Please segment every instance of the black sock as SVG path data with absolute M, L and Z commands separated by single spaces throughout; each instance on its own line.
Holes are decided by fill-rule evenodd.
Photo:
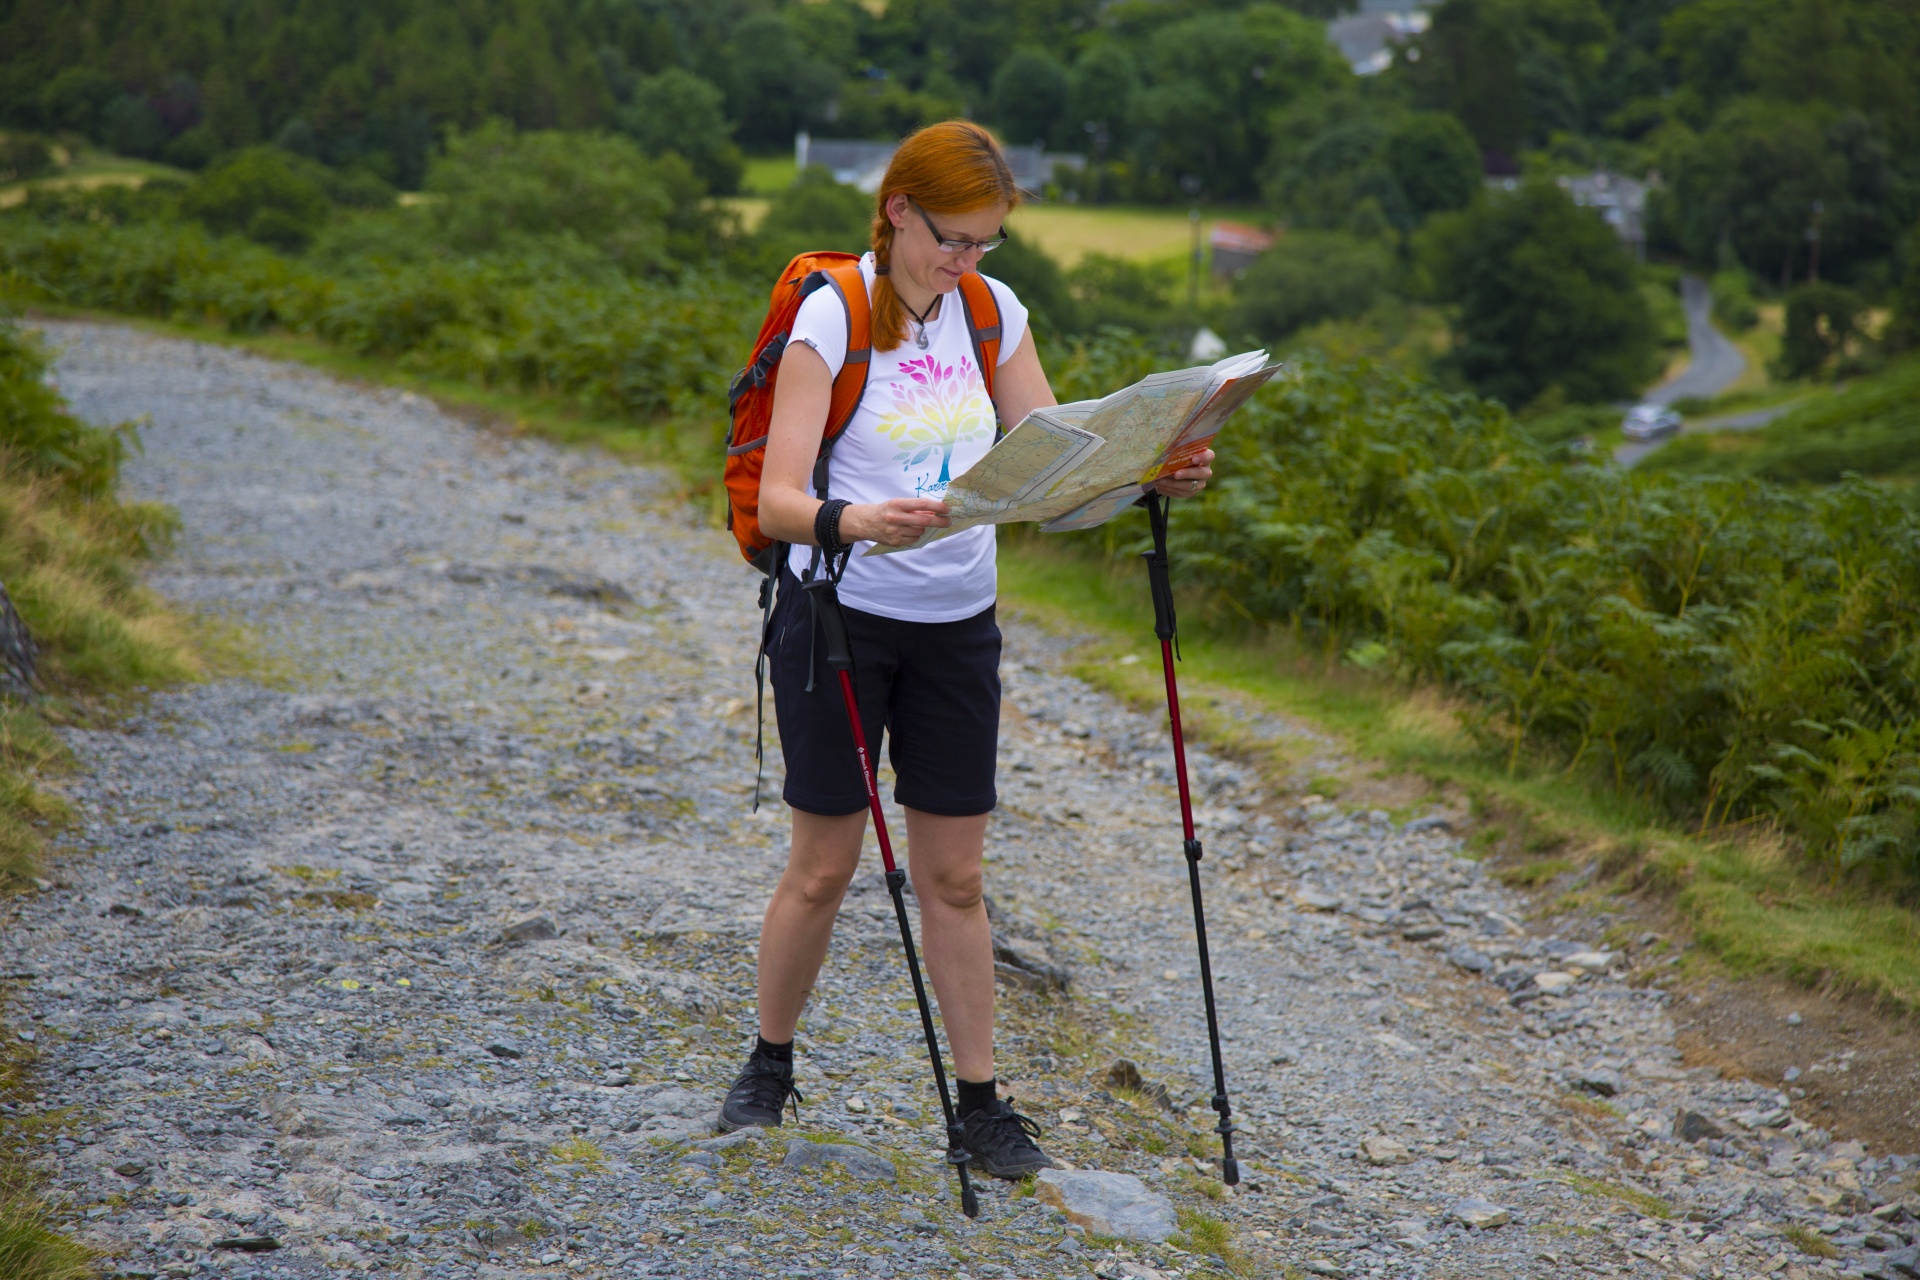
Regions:
M 756 1035 L 756 1054 L 774 1061 L 790 1065 L 793 1063 L 793 1040 L 778 1044 L 769 1042 L 762 1036 Z
M 959 1092 L 958 1113 L 962 1118 L 975 1112 L 989 1109 L 997 1102 L 996 1080 L 991 1078 L 984 1082 L 977 1083 L 956 1077 Z

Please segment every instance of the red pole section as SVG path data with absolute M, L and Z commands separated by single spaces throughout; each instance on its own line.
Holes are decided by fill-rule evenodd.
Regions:
M 890 874 L 895 871 L 895 863 L 877 785 L 873 763 L 870 757 L 851 674 L 842 668 L 838 673 L 852 734 L 885 871 Z M 1182 785 L 1183 806 L 1185 802 L 1185 783 L 1183 766 Z M 1187 833 L 1191 836 L 1191 821 L 1189 817 Z M 1178 730 L 1176 726 L 1175 736 L 1178 743 Z
M 1161 640 L 1163 669 L 1170 720 L 1177 783 L 1183 826 L 1184 840 L 1191 842 L 1195 837 L 1187 768 L 1184 750 L 1184 741 L 1171 640 Z

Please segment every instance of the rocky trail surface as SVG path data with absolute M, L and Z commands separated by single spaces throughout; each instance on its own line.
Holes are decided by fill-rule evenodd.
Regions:
M 1196 764 L 1222 1017 L 1246 1178 L 1231 1192 L 1215 1180 L 1205 1041 L 1164 725 L 1063 674 L 1073 642 L 1008 619 L 1001 808 L 991 825 L 988 874 L 1003 967 L 1002 1080 L 1070 1169 L 1038 1188 L 991 1184 L 977 1222 L 959 1216 L 887 898 L 871 869 L 857 881 L 800 1043 L 801 1114 L 778 1133 L 714 1139 L 712 1115 L 750 1036 L 757 914 L 782 865 L 786 823 L 777 803 L 752 813 L 751 583 L 723 538 L 690 522 L 660 476 L 598 456 L 480 432 L 412 395 L 357 387 L 248 355 L 104 326 L 49 322 L 61 387 L 91 421 L 149 417 L 131 491 L 178 506 L 184 533 L 153 584 L 182 605 L 244 626 L 276 680 L 226 679 L 155 696 L 126 724 L 68 735 L 84 768 L 67 784 L 83 821 L 55 888 L 8 908 L 10 1020 L 40 1054 L 41 1108 L 66 1116 L 48 1160 L 57 1203 L 121 1276 L 1120 1277 L 1916 1276 L 1912 1163 L 1830 1138 L 1794 1116 L 1792 1092 L 1681 1067 L 1649 951 L 1527 932 L 1524 903 L 1467 858 L 1443 819 L 1404 822 L 1266 792 L 1251 770 L 1202 754 Z

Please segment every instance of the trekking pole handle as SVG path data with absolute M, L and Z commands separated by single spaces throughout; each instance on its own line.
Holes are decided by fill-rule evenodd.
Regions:
M 826 662 L 830 668 L 840 671 L 851 671 L 853 664 L 848 628 L 834 584 L 825 576 L 805 584 L 805 589 L 813 595 L 815 606 L 814 611 L 820 623 L 826 646 Z
M 1155 635 L 1163 642 L 1174 638 L 1177 626 L 1169 573 L 1170 563 L 1167 546 L 1167 500 L 1156 492 L 1149 492 L 1144 499 L 1149 515 L 1154 545 L 1152 550 L 1142 553 L 1147 568 L 1150 590 L 1155 613 Z

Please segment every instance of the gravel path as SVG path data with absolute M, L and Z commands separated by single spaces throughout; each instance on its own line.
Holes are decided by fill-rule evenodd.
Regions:
M 1920 1216 L 1909 1161 L 1839 1144 L 1792 1117 L 1790 1094 L 1681 1067 L 1647 949 L 1525 931 L 1525 905 L 1465 857 L 1443 820 L 1405 822 L 1265 792 L 1250 770 L 1202 754 L 1196 764 L 1230 1073 L 1247 1160 L 1237 1193 L 1212 1180 L 1205 1048 L 1163 724 L 1061 674 L 1071 641 L 1010 621 L 1002 807 L 991 829 L 988 879 L 1006 961 L 1002 1080 L 1072 1166 L 1132 1173 L 1184 1214 L 1173 1243 L 1113 1241 L 1019 1190 L 995 1183 L 977 1223 L 958 1216 L 885 893 L 872 873 L 858 880 L 801 1041 L 801 1124 L 769 1137 L 713 1142 L 710 1118 L 752 1028 L 751 949 L 786 840 L 778 804 L 752 814 L 751 594 L 727 540 L 688 521 L 661 477 L 599 457 L 476 432 L 415 396 L 360 388 L 242 354 L 95 325 L 55 323 L 58 379 L 80 413 L 101 423 L 150 414 L 131 491 L 178 505 L 185 533 L 153 584 L 181 604 L 246 626 L 279 679 L 220 681 L 159 695 L 118 730 L 69 733 L 84 770 L 68 784 L 84 822 L 57 889 L 9 908 L 14 1013 L 43 1052 L 43 1107 L 71 1109 L 51 1161 L 56 1196 L 126 1276 L 1048 1276 L 1275 1276 L 1806 1275 L 1889 1267 Z M 795 1135 L 870 1152 L 809 1168 Z M 1139 1064 L 1144 1090 L 1107 1076 L 1121 1054 Z M 1672 1131 L 1685 1110 L 1705 1135 L 1684 1143 Z

